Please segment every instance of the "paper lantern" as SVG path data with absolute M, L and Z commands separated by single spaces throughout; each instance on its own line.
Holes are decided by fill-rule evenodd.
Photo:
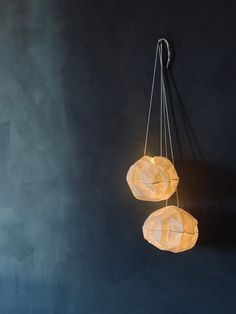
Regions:
M 198 229 L 197 225 L 198 223 L 196 219 L 186 211 L 175 206 L 171 205 L 157 210 L 150 215 L 145 222 L 143 226 L 143 234 L 145 239 L 150 243 L 156 247 L 162 250 L 170 251 L 176 253 L 188 250 L 192 248 L 195 244 L 197 240 L 198 236 Z
M 179 180 L 178 176 L 174 167 L 170 160 L 164 157 L 156 157 L 143 156 L 130 167 L 127 174 L 127 181 L 130 188 L 133 194 L 137 199 L 147 201 L 155 201 L 167 200 L 176 190 Z

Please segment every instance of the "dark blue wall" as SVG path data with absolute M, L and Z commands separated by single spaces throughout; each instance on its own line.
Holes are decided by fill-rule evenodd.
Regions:
M 236 166 L 235 134 L 236 94 L 235 22 L 236 7 L 234 1 L 150 1 L 31 0 L 1 0 L 0 5 L 0 249 L 0 314 L 7 314 L 184 314 L 235 313 L 236 269 L 236 196 L 235 192 Z M 143 240 L 141 229 L 143 222 L 152 211 L 163 205 L 137 201 L 132 197 L 125 180 L 127 169 L 142 153 L 156 39 L 163 36 L 170 40 L 172 47 L 172 64 L 168 81 L 171 94 L 172 124 L 176 131 L 174 138 L 178 172 L 181 178 L 180 191 L 181 206 L 193 214 L 199 221 L 200 238 L 196 247 L 187 253 L 175 254 L 159 251 Z M 157 140 L 158 101 L 155 101 L 152 124 L 149 154 L 158 153 Z

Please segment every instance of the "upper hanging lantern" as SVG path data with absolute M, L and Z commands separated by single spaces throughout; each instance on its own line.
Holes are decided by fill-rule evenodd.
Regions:
M 174 160 L 169 115 L 167 105 L 167 100 L 163 73 L 162 50 L 162 41 L 166 44 L 168 53 L 167 68 L 169 64 L 169 47 L 168 43 L 164 38 L 158 41 L 156 53 L 153 77 L 151 92 L 148 115 L 144 148 L 144 156 L 134 163 L 129 169 L 127 175 L 127 182 L 134 196 L 139 200 L 152 201 L 156 202 L 157 201 L 167 200 L 172 194 L 176 192 L 179 179 L 173 164 L 174 164 Z M 153 94 L 155 78 L 156 67 L 158 52 L 160 57 L 161 71 L 161 83 L 160 116 L 160 156 L 150 157 L 146 155 L 149 131 L 151 111 L 152 107 Z M 169 149 L 172 162 L 167 158 Z M 164 153 L 165 157 L 162 157 Z
M 143 234 L 145 239 L 150 243 L 156 247 L 162 250 L 170 251 L 176 253 L 185 251 L 190 249 L 194 246 L 196 242 L 198 237 L 198 233 L 197 220 L 191 215 L 187 212 L 175 206 L 170 205 L 162 208 L 154 212 L 148 217 L 143 226 Z
M 127 174 L 127 181 L 130 188 L 133 194 L 137 199 L 147 201 L 156 201 L 167 200 L 176 190 L 179 180 L 178 176 L 174 167 L 170 160 L 164 157 L 155 157 L 143 156 L 130 167 Z

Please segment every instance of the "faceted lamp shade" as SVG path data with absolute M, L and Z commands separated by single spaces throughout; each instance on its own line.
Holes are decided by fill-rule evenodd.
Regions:
M 143 226 L 143 234 L 145 239 L 150 243 L 159 249 L 169 251 L 176 253 L 185 251 L 190 249 L 194 246 L 196 242 L 198 237 L 198 233 L 197 220 L 191 215 L 187 212 L 175 206 L 166 206 L 154 212 L 148 217 Z
M 170 160 L 164 157 L 154 156 L 156 157 L 143 156 L 130 167 L 127 174 L 127 181 L 130 188 L 135 198 L 146 201 L 155 201 L 167 200 L 176 190 L 179 180 L 178 176 L 174 167 Z

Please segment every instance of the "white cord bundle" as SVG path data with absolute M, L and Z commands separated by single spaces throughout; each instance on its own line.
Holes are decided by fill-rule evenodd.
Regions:
M 166 46 L 167 50 L 168 57 L 167 55 L 167 60 L 166 69 L 168 68 L 170 61 L 170 51 L 169 44 L 167 40 L 163 38 L 158 40 L 156 47 L 155 59 L 154 66 L 152 82 L 150 98 L 148 114 L 147 122 L 145 139 L 144 148 L 144 155 L 146 155 L 148 138 L 149 134 L 150 122 L 154 91 L 156 74 L 157 62 L 158 56 L 159 54 L 160 68 L 160 156 L 163 156 L 163 151 L 164 149 L 164 154 L 167 159 L 168 156 L 168 145 L 170 149 L 171 160 L 174 166 L 175 166 L 173 149 L 171 131 L 170 123 L 168 106 L 166 92 L 164 73 L 163 62 L 163 42 Z M 176 188 L 176 197 L 177 205 L 179 208 L 179 202 L 178 191 Z

